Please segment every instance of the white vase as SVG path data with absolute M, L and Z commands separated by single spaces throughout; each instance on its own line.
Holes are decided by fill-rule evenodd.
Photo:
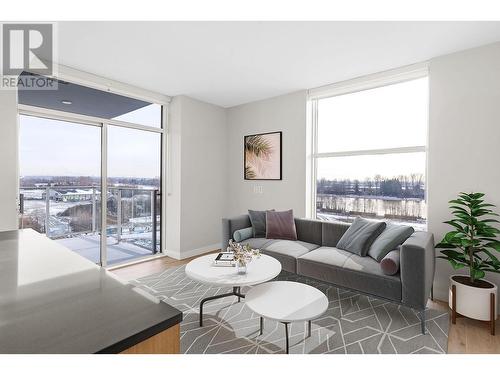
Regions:
M 492 285 L 489 287 L 484 287 L 484 288 L 466 285 L 453 279 L 457 276 L 462 277 L 465 275 L 450 275 L 449 304 L 450 308 L 452 308 L 452 287 L 455 286 L 456 290 L 456 312 L 464 316 L 475 319 L 485 321 L 490 321 L 490 294 L 493 293 L 495 297 L 494 309 L 494 317 L 497 318 L 497 286 L 489 280 L 482 280 Z

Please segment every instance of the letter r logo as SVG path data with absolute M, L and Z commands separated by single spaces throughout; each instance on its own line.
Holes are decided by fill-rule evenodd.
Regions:
M 2 61 L 3 65 L 3 75 L 16 75 L 25 70 L 42 75 L 50 76 L 52 73 L 53 49 L 53 24 L 3 24 L 3 57 Z

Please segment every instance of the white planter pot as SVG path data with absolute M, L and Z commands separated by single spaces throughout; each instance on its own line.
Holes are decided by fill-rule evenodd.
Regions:
M 493 287 L 489 288 L 483 288 L 466 285 L 456 281 L 452 278 L 455 276 L 464 276 L 462 275 L 450 275 L 449 304 L 450 308 L 452 308 L 452 286 L 456 286 L 456 312 L 464 316 L 475 319 L 485 321 L 490 321 L 490 294 L 494 292 L 495 300 L 494 308 L 495 308 L 494 316 L 496 319 L 497 313 L 497 286 L 490 281 L 486 280 Z

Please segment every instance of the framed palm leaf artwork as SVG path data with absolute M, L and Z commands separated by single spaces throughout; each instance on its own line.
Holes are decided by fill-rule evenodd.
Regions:
M 244 137 L 244 180 L 282 180 L 282 132 L 271 132 L 267 133 L 249 135 Z

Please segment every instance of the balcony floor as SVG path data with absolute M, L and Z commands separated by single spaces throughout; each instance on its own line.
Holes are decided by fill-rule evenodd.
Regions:
M 109 265 L 132 261 L 143 257 L 152 255 L 151 251 L 124 241 L 117 242 L 115 238 L 107 238 L 107 264 Z M 95 263 L 99 263 L 100 259 L 100 235 L 81 235 L 70 238 L 66 238 L 55 240 L 73 251 L 90 260 Z

